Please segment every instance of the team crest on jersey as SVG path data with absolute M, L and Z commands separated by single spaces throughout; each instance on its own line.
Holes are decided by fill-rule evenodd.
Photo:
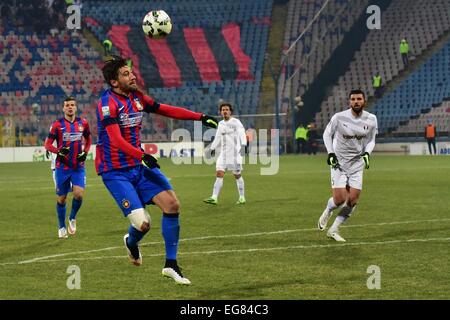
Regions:
M 80 132 L 83 132 L 84 128 L 82 125 L 78 125 L 80 126 L 78 128 Z
M 136 106 L 139 111 L 142 111 L 144 109 L 138 98 L 136 98 L 135 101 Z
M 130 207 L 130 203 L 129 200 L 125 199 L 123 199 L 122 202 L 122 206 L 126 209 L 128 209 Z

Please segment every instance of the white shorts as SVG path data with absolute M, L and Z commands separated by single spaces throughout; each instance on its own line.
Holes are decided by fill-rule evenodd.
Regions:
M 224 172 L 228 170 L 231 171 L 236 175 L 241 174 L 242 169 L 243 171 L 242 164 L 238 163 L 231 164 L 227 164 L 223 159 L 219 158 L 218 159 L 216 163 L 216 171 L 224 171 Z
M 331 169 L 331 187 L 334 188 L 345 188 L 348 186 L 355 189 L 362 190 L 363 176 L 363 170 L 350 174 L 348 174 L 344 171 L 342 171 L 339 169 Z

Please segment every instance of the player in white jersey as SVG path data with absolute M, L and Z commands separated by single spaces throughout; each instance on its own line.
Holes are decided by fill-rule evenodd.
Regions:
M 329 199 L 327 206 L 318 221 L 318 229 L 324 230 L 332 214 L 333 210 L 343 205 L 333 224 L 327 232 L 327 236 L 341 242 L 346 241 L 339 233 L 339 227 L 344 221 L 348 219 L 354 210 L 362 189 L 363 173 L 364 168 L 369 169 L 370 161 L 370 157 L 375 145 L 375 139 L 377 132 L 377 119 L 375 115 L 363 110 L 365 106 L 365 94 L 360 90 L 352 90 L 349 96 L 349 109 L 335 114 L 329 122 L 323 135 L 324 142 L 328 153 L 327 163 L 331 166 L 331 176 L 332 198 Z
M 211 150 L 215 150 L 219 149 L 219 153 L 216 164 L 216 180 L 213 189 L 213 193 L 211 197 L 203 200 L 205 203 L 212 204 L 218 204 L 218 197 L 223 184 L 223 178 L 226 170 L 231 170 L 235 177 L 239 194 L 239 198 L 236 204 L 245 204 L 246 201 L 244 191 L 244 181 L 241 174 L 242 170 L 242 156 L 241 154 L 245 152 L 245 148 L 247 141 L 244 127 L 240 121 L 232 116 L 233 108 L 231 104 L 223 102 L 220 106 L 220 112 L 223 118 L 219 123 L 215 138 L 210 147 Z

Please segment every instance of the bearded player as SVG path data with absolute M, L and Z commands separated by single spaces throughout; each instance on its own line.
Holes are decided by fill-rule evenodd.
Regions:
M 174 279 L 176 283 L 186 285 L 192 283 L 182 273 L 177 261 L 180 226 L 179 221 L 180 205 L 176 195 L 168 180 L 160 170 L 156 158 L 141 149 L 140 133 L 142 126 L 142 120 L 144 113 L 154 113 L 171 118 L 177 119 L 202 121 L 204 125 L 217 128 L 217 120 L 204 114 L 177 107 L 159 103 L 139 90 L 136 83 L 136 76 L 123 58 L 114 55 L 102 68 L 104 79 L 110 88 L 104 91 L 98 103 L 97 111 L 98 127 L 98 142 L 96 148 L 96 169 L 101 178 L 125 217 L 129 219 L 130 225 L 123 239 L 131 263 L 139 267 L 142 263 L 142 257 L 138 244 L 151 227 L 151 218 L 145 207 L 151 204 L 158 206 L 163 211 L 161 230 L 165 242 L 166 260 L 161 273 L 165 276 Z
M 339 226 L 349 218 L 354 210 L 359 198 L 362 188 L 364 168 L 369 170 L 370 162 L 370 156 L 375 146 L 375 139 L 377 132 L 377 119 L 375 115 L 363 110 L 366 104 L 365 95 L 361 90 L 352 90 L 349 95 L 349 109 L 335 114 L 329 122 L 323 135 L 324 142 L 328 153 L 327 163 L 331 168 L 331 178 L 332 196 L 328 201 L 327 206 L 319 219 L 318 224 L 319 230 L 324 230 L 334 210 L 343 205 L 339 213 L 334 222 L 327 232 L 327 236 L 337 241 L 342 242 L 347 241 L 339 234 Z

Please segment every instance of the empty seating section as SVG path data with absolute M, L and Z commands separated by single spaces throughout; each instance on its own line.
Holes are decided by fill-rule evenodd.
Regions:
M 373 96 L 374 92 L 372 85 L 372 77 L 377 70 L 382 77 L 384 84 L 390 81 L 405 69 L 399 51 L 399 46 L 401 39 L 406 38 L 409 44 L 411 57 L 418 56 L 450 29 L 450 0 L 432 0 L 428 1 L 412 0 L 395 0 L 382 15 L 382 26 L 380 30 L 370 31 L 347 71 L 330 91 L 328 98 L 322 103 L 320 112 L 316 114 L 316 121 L 318 128 L 323 129 L 333 114 L 347 107 L 347 95 L 350 90 L 356 88 L 362 89 L 367 93 L 368 97 Z M 444 91 L 444 88 L 433 88 L 429 81 L 433 76 L 430 71 L 422 74 L 424 78 L 408 85 L 403 84 L 388 98 L 381 100 L 373 110 L 379 117 L 379 123 L 382 131 L 398 126 L 399 122 L 420 111 L 430 106 L 432 100 L 434 104 L 442 100 L 443 94 L 438 95 L 441 100 L 426 88 Z M 400 104 L 394 110 L 385 108 L 394 108 L 392 103 L 393 99 Z M 423 93 L 419 95 L 420 89 L 424 89 Z
M 379 128 L 380 133 L 391 131 L 405 121 L 424 113 L 419 120 L 413 121 L 399 132 L 408 132 L 409 128 L 414 128 L 417 121 L 422 124 L 424 119 L 440 114 L 446 114 L 446 110 L 438 109 L 437 114 L 434 108 L 429 114 L 428 112 L 432 107 L 440 105 L 443 100 L 450 97 L 450 40 L 420 67 L 419 69 L 411 74 L 393 91 L 386 95 L 370 110 L 378 116 Z
M 394 132 L 396 134 L 409 134 L 420 135 L 424 134 L 425 128 L 430 120 L 436 125 L 438 134 L 440 136 L 450 136 L 450 101 L 445 101 L 437 107 L 431 109 L 429 112 L 421 114 L 418 119 L 412 119 L 408 121 L 408 123 L 397 128 Z
M 102 6 L 98 6 L 94 1 L 85 0 L 83 4 L 83 15 L 87 17 L 86 24 L 99 40 L 115 36 L 111 28 L 127 26 L 131 29 L 126 37 L 129 43 L 125 44 L 123 39 L 118 43 L 112 39 L 114 45 L 121 55 L 132 54 L 124 49 L 132 47 L 132 51 L 141 61 L 139 67 L 146 86 L 155 98 L 166 103 L 183 106 L 198 111 L 217 113 L 217 103 L 220 98 L 235 103 L 241 114 L 255 113 L 259 100 L 259 93 L 272 9 L 272 0 L 255 0 L 249 1 L 231 0 L 227 1 L 215 0 L 154 1 L 148 2 L 135 0 L 123 1 L 102 1 Z M 140 24 L 145 14 L 152 9 L 163 9 L 172 17 L 173 28 L 171 35 L 163 41 L 145 39 Z
M 303 95 L 308 87 L 321 70 L 336 48 L 342 41 L 346 32 L 348 32 L 355 22 L 365 10 L 369 2 L 368 0 L 331 0 L 324 8 L 320 15 L 310 28 L 296 44 L 289 56 L 289 63 L 298 71 L 297 75 L 294 79 L 294 91 L 299 96 Z M 290 1 L 289 3 L 284 42 L 285 50 L 291 45 L 305 29 L 324 5 L 327 0 L 307 0 L 305 1 Z
M 0 45 L 4 49 L 0 51 L 0 59 L 4 71 L 0 76 L 0 114 L 4 116 L 15 116 L 14 122 L 22 130 L 23 134 L 33 136 L 36 142 L 38 136 L 42 141 L 47 135 L 51 122 L 62 115 L 62 101 L 67 94 L 77 96 L 79 113 L 87 117 L 95 130 L 95 115 L 92 108 L 93 102 L 103 87 L 104 81 L 100 69 L 101 57 L 88 43 L 80 33 L 71 35 L 63 31 L 54 37 L 47 35 L 38 36 L 30 33 L 21 33 L 14 29 L 5 29 L 0 35 Z

